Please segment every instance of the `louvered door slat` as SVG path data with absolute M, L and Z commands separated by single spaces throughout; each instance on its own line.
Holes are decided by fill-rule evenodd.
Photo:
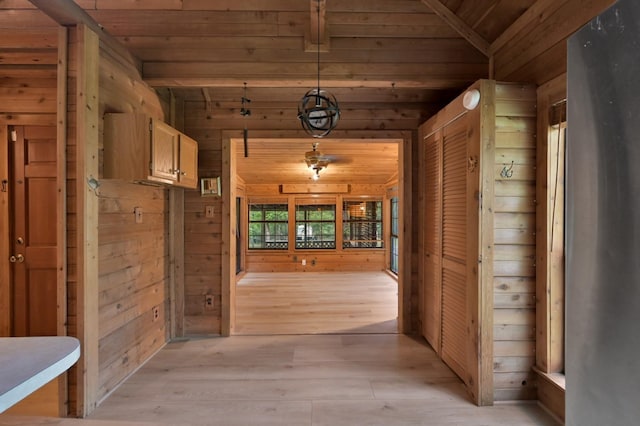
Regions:
M 424 231 L 424 288 L 423 301 L 426 319 L 423 323 L 423 335 L 436 351 L 440 353 L 441 295 L 441 213 L 441 206 L 442 140 L 439 132 L 424 139 L 424 157 L 422 162 L 424 169 L 424 210 L 426 227 Z
M 466 268 L 468 240 L 467 235 L 467 138 L 466 116 L 447 126 L 443 140 L 442 213 L 442 297 L 441 352 L 443 360 L 462 378 L 466 378 L 467 358 L 466 327 L 467 323 L 466 284 Z

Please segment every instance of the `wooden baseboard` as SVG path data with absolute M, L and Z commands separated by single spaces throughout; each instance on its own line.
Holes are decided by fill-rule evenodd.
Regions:
M 555 373 L 545 373 L 534 367 L 533 370 L 538 374 L 538 397 L 540 404 L 563 424 L 565 421 L 565 382 L 563 374 Z

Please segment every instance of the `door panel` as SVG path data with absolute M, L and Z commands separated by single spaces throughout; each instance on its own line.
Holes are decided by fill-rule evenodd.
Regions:
M 180 173 L 179 180 L 181 185 L 192 188 L 197 188 L 197 176 L 198 172 L 197 168 L 198 148 L 197 142 L 193 139 L 181 134 L 180 137 L 180 144 L 179 157 L 180 161 L 179 166 Z
M 152 176 L 173 181 L 177 180 L 178 157 L 179 143 L 178 132 L 163 122 L 154 119 L 152 127 L 151 172 Z
M 442 329 L 441 345 L 442 357 L 463 380 L 467 381 L 467 284 L 466 268 L 467 260 L 467 181 L 467 116 L 463 116 L 444 128 L 443 143 L 442 230 Z
M 17 140 L 11 144 L 11 177 L 10 186 L 12 195 L 10 248 L 13 256 L 23 255 L 23 261 L 18 260 L 12 263 L 13 313 L 12 318 L 12 336 L 57 335 L 57 281 L 56 258 L 57 219 L 56 190 L 56 127 L 29 126 L 16 128 Z
M 425 309 L 425 319 L 423 323 L 423 335 L 437 353 L 441 353 L 440 337 L 441 333 L 441 238 L 442 235 L 441 224 L 442 206 L 441 202 L 442 170 L 442 142 L 441 133 L 439 131 L 424 139 L 424 157 L 423 161 L 425 185 L 425 215 L 424 248 L 425 253 L 424 262 L 424 284 L 423 305 Z

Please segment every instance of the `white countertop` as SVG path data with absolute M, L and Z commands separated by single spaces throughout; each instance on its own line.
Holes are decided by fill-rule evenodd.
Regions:
M 63 336 L 51 336 L 49 337 L 12 337 L 0 338 L 0 412 L 2 412 L 67 370 L 77 361 L 80 355 L 80 343 L 76 338 Z

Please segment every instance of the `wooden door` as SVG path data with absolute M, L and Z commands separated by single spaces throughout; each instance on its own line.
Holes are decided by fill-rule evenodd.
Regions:
M 441 247 L 442 241 L 442 229 L 441 225 L 442 217 L 442 132 L 439 130 L 424 139 L 424 154 L 423 158 L 424 180 L 424 221 L 425 225 L 424 234 L 424 257 L 423 261 L 424 281 L 423 303 L 425 318 L 423 322 L 423 335 L 433 348 L 440 354 L 441 317 L 442 253 Z
M 198 145 L 195 140 L 185 135 L 180 134 L 179 165 L 179 181 L 181 186 L 192 188 L 196 188 L 198 183 L 197 180 L 198 179 L 197 174 Z
M 11 205 L 11 227 L 10 238 L 12 278 L 12 336 L 57 335 L 57 291 L 56 244 L 58 220 L 56 198 L 56 128 L 41 126 L 14 127 L 15 135 L 10 145 L 11 157 L 11 177 L 10 181 Z
M 441 344 L 442 358 L 465 382 L 467 377 L 467 311 L 467 250 L 468 246 L 467 183 L 467 126 L 468 118 L 466 114 L 443 129 L 442 214 L 442 295 L 442 327 Z
M 179 148 L 179 135 L 177 131 L 168 125 L 158 120 L 152 120 L 151 141 L 151 176 L 173 182 L 177 181 L 177 176 Z

